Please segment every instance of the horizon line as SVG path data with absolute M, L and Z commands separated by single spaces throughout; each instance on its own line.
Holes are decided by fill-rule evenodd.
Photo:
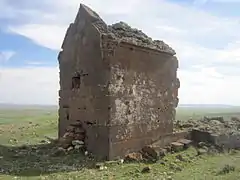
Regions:
M 213 105 L 218 106 L 240 106 L 240 105 L 227 104 L 223 104 L 219 103 L 220 104 L 214 103 L 181 103 L 183 104 L 179 104 L 178 107 L 181 106 L 193 106 L 200 105 L 203 106 L 201 105 L 215 106 Z M 12 106 L 10 105 L 15 106 L 13 105 L 18 106 L 60 106 L 57 104 L 33 104 L 35 103 L 31 104 L 27 103 L 26 104 L 22 103 L 1 103 L 0 101 L 0 105 L 8 105 Z

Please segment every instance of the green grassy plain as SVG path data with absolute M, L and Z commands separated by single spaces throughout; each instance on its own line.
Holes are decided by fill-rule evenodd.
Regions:
M 6 180 L 11 179 L 58 179 L 62 180 L 81 179 L 107 179 L 105 180 L 139 179 L 160 180 L 170 178 L 178 180 L 236 180 L 240 179 L 240 151 L 222 154 L 206 155 L 200 157 L 196 156 L 196 150 L 192 148 L 180 153 L 190 161 L 184 162 L 180 162 L 176 161 L 176 154 L 170 154 L 158 162 L 150 164 L 138 163 L 128 163 L 118 164 L 115 162 L 99 162 L 104 163 L 107 169 L 101 170 L 95 168 L 96 160 L 91 159 L 76 152 L 73 152 L 63 156 L 52 156 L 52 147 L 46 141 L 45 135 L 53 138 L 57 137 L 57 109 L 30 109 L 0 109 L 0 179 Z M 240 108 L 179 108 L 177 111 L 177 119 L 182 120 L 190 118 L 198 118 L 204 115 L 214 114 L 223 116 L 227 118 L 231 116 L 240 116 Z M 217 175 L 217 172 L 227 164 L 235 167 L 235 171 L 222 175 Z M 150 173 L 141 173 L 141 170 L 147 166 L 151 168 Z M 171 164 L 173 163 L 179 167 L 181 171 L 172 169 Z

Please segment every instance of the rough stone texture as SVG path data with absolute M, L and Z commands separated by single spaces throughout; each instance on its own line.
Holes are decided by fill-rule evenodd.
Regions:
M 137 161 L 142 161 L 143 159 L 142 154 L 139 152 L 134 152 L 126 155 L 124 160 L 128 162 Z
M 240 148 L 240 133 L 230 134 L 220 133 L 222 134 L 213 134 L 207 131 L 200 130 L 196 129 L 193 129 L 191 133 L 192 135 L 192 140 L 196 142 L 206 142 L 214 145 L 220 147 L 228 149 L 231 149 Z
M 226 148 L 240 148 L 240 119 L 236 117 L 227 118 L 219 117 L 206 117 L 196 120 L 191 119 L 186 121 L 176 121 L 175 124 L 175 128 L 179 130 L 188 129 L 191 133 L 191 139 L 195 142 L 206 142 L 214 145 L 219 146 Z
M 184 144 L 177 142 L 172 142 L 171 145 L 172 151 L 176 152 L 180 151 L 184 149 Z
M 190 129 L 190 130 L 194 128 L 195 129 L 202 131 L 208 132 L 212 134 L 224 134 L 229 135 L 236 134 L 240 134 L 240 119 L 236 118 L 237 117 L 228 118 L 224 119 L 223 117 L 204 117 L 200 119 L 191 119 L 184 121 L 176 121 L 174 122 L 174 126 L 178 131 L 180 128 L 181 132 L 183 130 Z
M 187 139 L 180 139 L 176 142 L 178 142 L 184 145 L 184 149 L 185 148 L 191 147 L 190 146 L 192 143 L 192 141 Z
M 80 8 L 74 23 L 70 24 L 65 36 L 62 46 L 62 50 L 59 54 L 60 79 L 59 104 L 59 137 L 65 136 L 66 128 L 68 128 L 77 122 L 84 133 L 84 142 L 88 151 L 106 159 L 112 159 L 117 156 L 123 156 L 131 152 L 137 151 L 146 145 L 153 143 L 166 134 L 171 134 L 173 131 L 173 121 L 175 117 L 175 109 L 178 104 L 178 90 L 180 83 L 177 77 L 178 59 L 174 56 L 176 52 L 162 41 L 154 41 L 139 30 L 133 29 L 125 23 L 121 22 L 108 27 L 101 18 L 94 12 L 87 7 L 81 4 Z
M 132 28 L 127 24 L 123 22 L 119 22 L 110 26 L 108 26 L 109 31 L 114 34 L 117 38 L 121 39 L 121 42 L 125 42 L 130 43 L 135 45 L 149 48 L 154 49 L 168 53 L 172 55 L 174 55 L 176 54 L 174 50 L 162 41 L 158 40 L 151 40 L 153 39 L 149 37 L 140 30 L 133 28 Z

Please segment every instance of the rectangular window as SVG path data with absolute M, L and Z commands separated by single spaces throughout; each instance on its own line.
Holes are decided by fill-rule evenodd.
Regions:
M 72 89 L 79 89 L 80 87 L 81 82 L 81 78 L 80 75 L 78 76 L 76 76 L 72 78 Z

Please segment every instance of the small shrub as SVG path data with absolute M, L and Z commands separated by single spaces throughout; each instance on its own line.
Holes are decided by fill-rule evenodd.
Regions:
M 232 165 L 227 164 L 223 166 L 224 167 L 220 169 L 222 170 L 218 171 L 217 175 L 222 175 L 227 174 L 231 172 L 235 171 L 235 167 Z

